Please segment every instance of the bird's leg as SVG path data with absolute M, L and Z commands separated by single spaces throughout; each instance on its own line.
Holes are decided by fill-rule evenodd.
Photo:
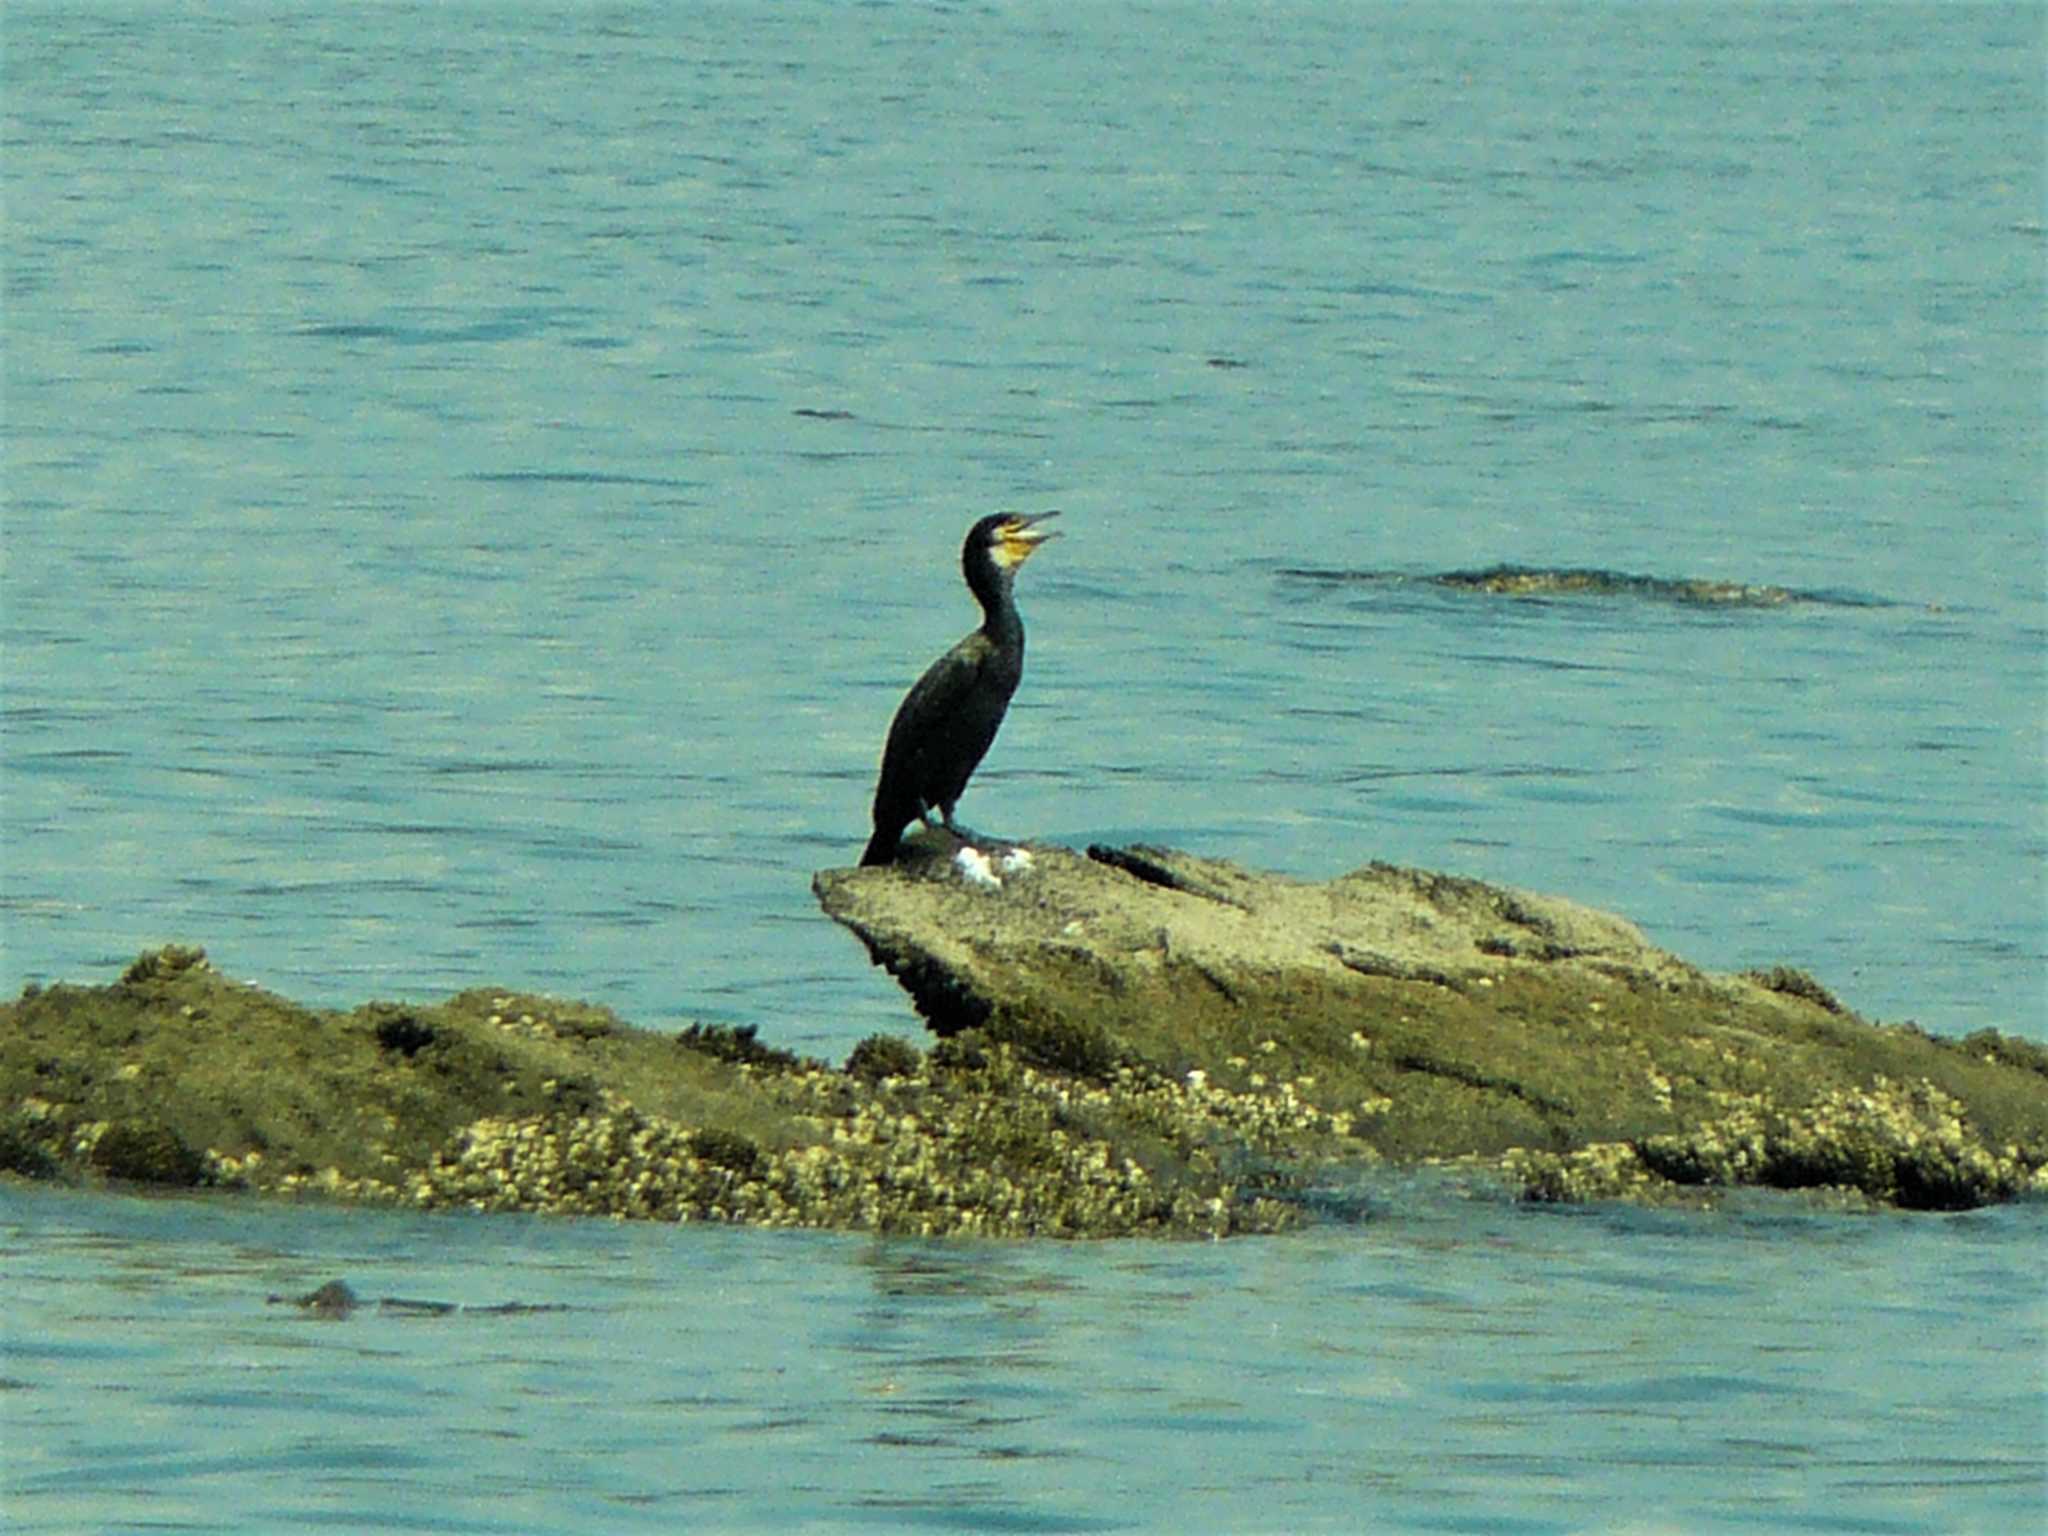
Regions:
M 941 808 L 946 830 L 962 845 L 979 849 L 982 845 L 982 838 L 971 829 L 962 826 L 954 819 L 952 806 L 945 806 Z

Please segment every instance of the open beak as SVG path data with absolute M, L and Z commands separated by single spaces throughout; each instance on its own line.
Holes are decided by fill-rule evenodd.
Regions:
M 1048 520 L 1059 515 L 1057 510 L 1028 516 L 1019 515 L 1004 523 L 999 531 L 999 554 L 1005 564 L 1013 567 L 1022 563 L 1040 544 L 1057 535 L 1055 531 L 1039 526 Z

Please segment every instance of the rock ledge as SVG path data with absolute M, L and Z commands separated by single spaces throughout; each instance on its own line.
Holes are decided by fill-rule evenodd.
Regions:
M 374 1001 L 345 1012 L 313 1010 L 220 974 L 192 947 L 146 952 L 112 985 L 33 988 L 0 1009 L 0 1171 L 51 1180 L 226 1188 L 439 1208 L 526 1210 L 927 1234 L 1216 1236 L 1280 1230 L 1310 1218 L 1325 1190 L 1374 1165 L 1447 1167 L 1460 1187 L 1544 1200 L 1710 1201 L 1738 1187 L 1812 1191 L 1830 1201 L 1948 1210 L 2048 1192 L 2048 1050 L 1988 1031 L 1957 1041 L 1861 1020 L 1803 972 L 1710 975 L 1649 944 L 1630 923 L 1563 900 L 1379 863 L 1324 883 L 1296 881 L 1163 848 L 1027 849 L 1025 856 L 958 861 L 958 840 L 926 835 L 893 868 L 826 870 L 813 883 L 821 904 L 902 981 L 939 1039 L 928 1052 L 890 1036 L 863 1041 L 843 1067 L 797 1058 L 742 1028 L 636 1029 L 590 1004 L 480 988 L 432 1005 Z
M 1565 900 L 1424 870 L 1373 864 L 1327 882 L 1302 882 L 1164 848 L 1032 848 L 1030 867 L 996 885 L 957 876 L 951 840 L 924 833 L 896 869 L 824 871 L 813 884 L 822 903 L 904 984 L 936 1033 L 971 1029 L 1050 1069 L 1094 1076 L 1113 1066 L 1285 1104 L 1355 1161 L 1447 1162 L 1499 1171 L 1530 1199 L 1697 1199 L 1734 1186 L 1823 1190 L 1907 1208 L 1961 1208 L 2048 1190 L 2048 1051 L 1990 1031 L 1959 1042 L 1861 1020 L 1811 977 L 1786 967 L 1745 975 L 1711 975 L 1650 944 L 1630 922 Z

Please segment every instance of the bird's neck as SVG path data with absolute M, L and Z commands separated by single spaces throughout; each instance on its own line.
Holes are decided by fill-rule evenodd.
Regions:
M 977 573 L 979 579 L 970 579 L 970 585 L 983 610 L 982 631 L 992 640 L 1002 645 L 1021 644 L 1023 633 L 1021 618 L 1013 601 L 1011 573 L 998 570 Z

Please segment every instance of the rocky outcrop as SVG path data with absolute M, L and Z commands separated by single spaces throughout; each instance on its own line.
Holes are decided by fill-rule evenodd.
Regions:
M 894 1036 L 863 1040 L 842 1067 L 799 1058 L 743 1028 L 636 1029 L 595 1005 L 482 988 L 436 1003 L 371 1002 L 347 1011 L 314 1010 L 219 974 L 196 948 L 152 950 L 108 985 L 32 988 L 0 1009 L 0 1172 L 44 1179 L 226 1188 L 416 1206 L 1000 1236 L 1212 1235 L 1278 1231 L 1308 1218 L 1357 1171 L 1379 1164 L 1450 1167 L 1460 1186 L 1545 1199 L 1703 1200 L 1742 1186 L 1824 1191 L 1828 1199 L 1947 1209 L 2048 1191 L 2048 1051 L 2007 1035 L 1948 1040 L 1861 1020 L 1802 972 L 1710 975 L 1651 945 L 1628 922 L 1560 899 L 1378 864 L 1328 882 L 1300 882 L 1162 848 L 984 850 L 922 832 L 893 867 L 821 872 L 816 895 L 906 987 L 939 1040 L 927 1051 Z
M 147 952 L 111 985 L 35 988 L 0 1009 L 0 1173 L 88 1184 L 108 1180 L 413 1206 L 989 1236 L 1217 1235 L 1282 1229 L 1302 1219 L 1299 1204 L 1271 1198 L 1242 1150 L 1259 1136 L 1276 1143 L 1286 1128 L 1255 1121 L 1238 1137 L 1182 1105 L 1183 1088 L 1131 1073 L 1083 1081 L 1035 1067 L 998 1042 L 950 1041 L 929 1052 L 888 1036 L 862 1042 L 843 1069 L 774 1049 L 750 1027 L 693 1026 L 678 1033 L 633 1029 L 599 1006 L 483 988 L 432 1005 L 376 1002 L 345 1012 L 314 1010 L 219 974 L 196 948 Z
M 1650 944 L 1631 923 L 1565 900 L 1379 863 L 1327 882 L 1300 882 L 1162 848 L 1029 849 L 1029 862 L 1005 876 L 956 859 L 952 840 L 923 833 L 897 869 L 825 871 L 814 883 L 819 898 L 905 986 L 934 1030 L 1001 1041 L 1038 1066 L 1087 1079 L 1129 1070 L 1279 1107 L 1322 1141 L 1297 1140 L 1298 1153 L 1361 1160 L 1448 1161 L 1500 1171 L 1531 1199 L 1682 1198 L 1740 1185 L 1828 1189 L 1887 1204 L 1951 1209 L 2048 1189 L 2048 1051 L 2002 1036 L 1951 1041 L 1859 1019 L 1803 972 L 1711 975 Z

